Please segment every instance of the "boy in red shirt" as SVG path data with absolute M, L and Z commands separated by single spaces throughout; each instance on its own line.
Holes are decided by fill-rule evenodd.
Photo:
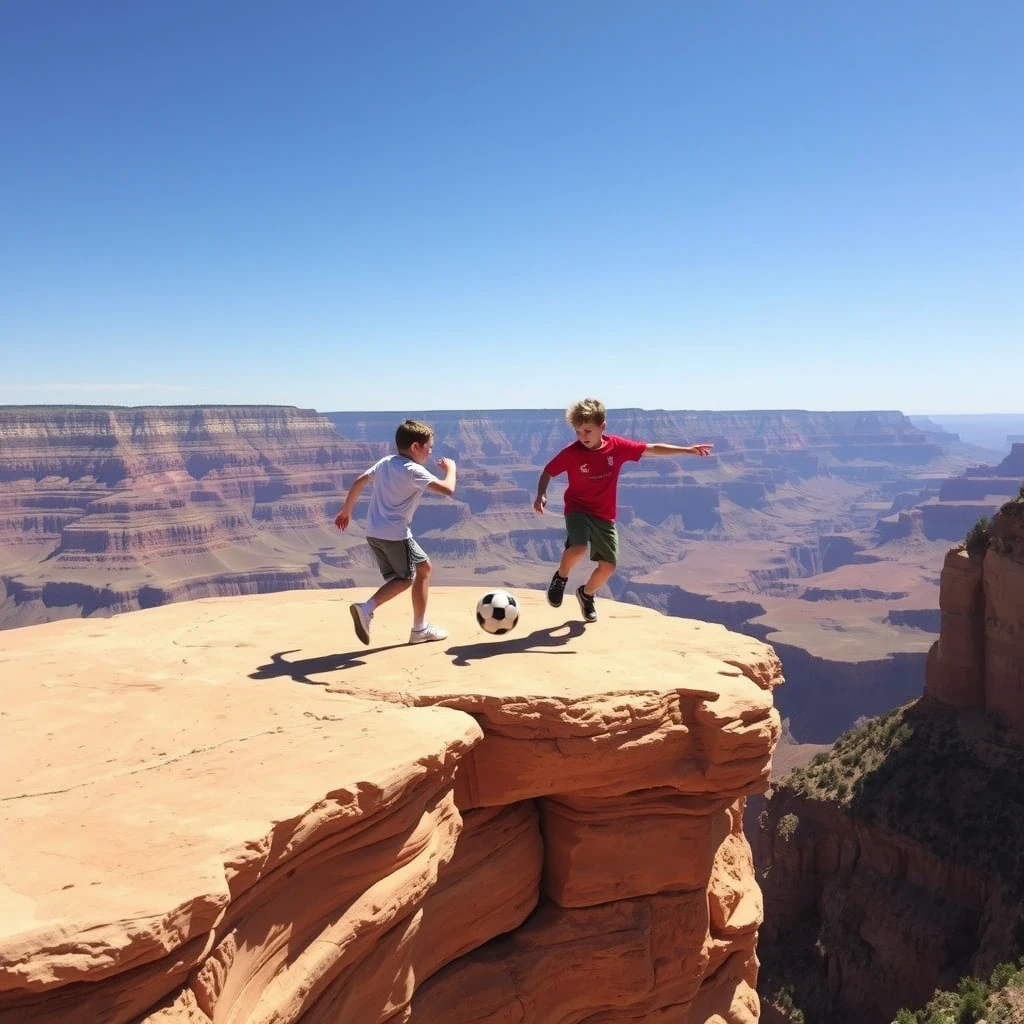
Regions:
M 585 622 L 597 622 L 595 595 L 614 572 L 617 560 L 616 496 L 618 475 L 626 462 L 637 461 L 646 455 L 686 455 L 709 456 L 714 445 L 704 443 L 688 446 L 642 442 L 604 433 L 606 412 L 605 405 L 596 399 L 586 398 L 569 406 L 566 415 L 567 422 L 575 431 L 577 440 L 557 453 L 544 468 L 539 478 L 534 510 L 542 514 L 547 503 L 546 491 L 552 477 L 567 473 L 568 480 L 564 498 L 564 510 L 567 537 L 559 565 L 547 589 L 547 601 L 553 607 L 560 607 L 571 569 L 585 554 L 589 542 L 591 559 L 597 563 L 587 582 L 575 591 Z

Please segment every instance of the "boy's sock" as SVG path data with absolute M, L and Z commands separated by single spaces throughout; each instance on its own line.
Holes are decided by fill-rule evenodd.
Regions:
M 412 629 L 415 631 L 420 631 L 424 628 L 425 624 L 425 617 L 414 618 Z
M 376 602 L 375 598 L 371 596 L 368 600 L 363 603 L 363 605 L 367 612 L 371 615 L 374 613 L 376 606 Z

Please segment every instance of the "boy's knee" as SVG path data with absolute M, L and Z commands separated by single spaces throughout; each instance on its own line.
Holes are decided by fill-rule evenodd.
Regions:
M 416 564 L 415 569 L 416 578 L 424 578 L 429 577 L 432 569 L 431 563 L 428 561 L 424 561 Z

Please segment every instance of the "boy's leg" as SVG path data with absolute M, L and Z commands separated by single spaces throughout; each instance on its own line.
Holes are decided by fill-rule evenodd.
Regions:
M 559 564 L 548 585 L 546 595 L 549 605 L 556 608 L 561 607 L 565 587 L 572 568 L 582 557 L 586 550 L 585 544 L 565 548 Z
M 565 544 L 558 568 L 552 577 L 547 589 L 547 602 L 553 607 L 557 608 L 561 606 L 565 587 L 572 569 L 585 555 L 590 537 L 589 517 L 578 513 L 571 513 L 565 516 L 566 533 L 567 533 Z
M 414 575 L 411 595 L 414 619 L 408 643 L 420 643 L 445 639 L 448 635 L 446 631 L 427 622 L 426 617 L 432 568 L 430 561 L 414 539 L 410 539 L 405 542 L 409 548 L 411 561 L 414 566 Z
M 614 573 L 616 566 L 613 562 L 598 561 L 595 566 L 593 571 L 583 588 L 586 593 L 592 596 L 596 595 L 599 590 L 610 578 Z
M 377 590 L 368 603 L 372 602 L 373 609 L 405 592 L 413 585 L 413 579 L 407 579 L 393 578 L 385 583 Z
M 369 644 L 372 618 L 376 608 L 404 592 L 412 586 L 412 573 L 404 543 L 396 541 L 386 541 L 375 538 L 367 538 L 368 544 L 375 557 L 385 581 L 365 603 L 352 603 L 350 610 L 356 635 L 362 643 Z
M 577 589 L 576 594 L 583 617 L 588 622 L 594 622 L 598 619 L 595 597 L 599 590 L 613 574 L 616 568 L 618 548 L 617 528 L 614 523 L 593 520 L 591 536 L 591 556 L 596 564 L 586 584 Z
M 583 558 L 586 553 L 587 547 L 586 543 L 584 543 L 565 548 L 561 557 L 558 569 L 559 575 L 567 579 L 573 567 Z
M 412 582 L 412 604 L 414 620 L 413 625 L 414 630 L 422 627 L 425 623 L 427 606 L 429 597 L 430 579 L 432 567 L 428 559 L 415 565 L 415 576 Z

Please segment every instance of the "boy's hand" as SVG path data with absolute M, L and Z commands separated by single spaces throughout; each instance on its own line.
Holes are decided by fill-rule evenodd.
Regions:
M 343 509 L 336 515 L 335 524 L 338 529 L 345 530 L 350 525 L 351 517 L 350 513 Z
M 709 457 L 713 448 L 713 444 L 706 443 L 702 443 L 691 446 L 691 453 L 703 457 Z
M 442 457 L 437 460 L 437 463 L 441 470 L 447 473 L 450 468 L 455 470 L 456 466 L 454 459 L 447 457 Z
M 542 495 L 535 500 L 534 506 L 535 513 L 542 514 L 547 503 L 547 497 Z

